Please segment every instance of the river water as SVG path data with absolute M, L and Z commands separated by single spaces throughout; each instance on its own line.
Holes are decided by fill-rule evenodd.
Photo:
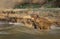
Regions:
M 60 39 L 60 29 L 54 29 L 47 31 L 40 31 L 32 28 L 28 28 L 24 26 L 18 25 L 4 25 L 2 28 L 4 29 L 0 29 L 0 39 Z M 1 24 L 0 27 L 2 26 Z M 4 28 L 4 26 L 5 26 L 5 27 Z M 12 27 L 9 27 L 10 26 Z

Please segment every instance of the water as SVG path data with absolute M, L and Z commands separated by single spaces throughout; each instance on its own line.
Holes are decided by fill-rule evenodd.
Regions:
M 9 28 L 9 25 L 4 25 L 3 28 L 4 26 L 8 26 L 8 27 L 4 27 L 8 29 L 4 29 L 0 30 L 0 39 L 60 39 L 60 29 L 53 29 L 49 31 L 40 31 L 32 28 L 28 28 L 24 26 L 19 25 L 10 25 L 11 27 Z M 11 26 L 15 26 L 13 27 Z M 1 27 L 1 26 L 0 25 L 0 27 Z

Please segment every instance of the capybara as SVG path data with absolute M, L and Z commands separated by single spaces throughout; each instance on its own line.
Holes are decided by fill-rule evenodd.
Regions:
M 32 21 L 36 22 L 32 24 L 35 26 L 36 29 L 37 27 L 40 28 L 40 30 L 49 30 L 51 26 L 53 23 L 53 21 L 44 17 L 38 17 L 40 16 L 35 14 L 34 16 L 31 16 L 35 19 Z

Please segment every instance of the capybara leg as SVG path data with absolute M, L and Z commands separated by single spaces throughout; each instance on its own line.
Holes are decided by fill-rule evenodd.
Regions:
M 34 26 L 34 29 L 37 29 L 37 26 Z

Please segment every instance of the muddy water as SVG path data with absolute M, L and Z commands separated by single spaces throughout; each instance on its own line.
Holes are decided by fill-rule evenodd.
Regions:
M 9 25 L 5 25 L 2 27 L 6 26 L 7 26 L 7 28 L 5 27 L 5 29 L 1 29 L 0 32 L 0 39 L 60 39 L 60 29 L 53 29 L 49 31 L 40 31 L 32 28 L 28 28 L 24 26 L 19 25 L 10 25 L 11 27 L 9 28 L 8 29 Z M 1 24 L 0 28 L 2 26 Z M 13 27 L 11 26 L 15 26 Z

